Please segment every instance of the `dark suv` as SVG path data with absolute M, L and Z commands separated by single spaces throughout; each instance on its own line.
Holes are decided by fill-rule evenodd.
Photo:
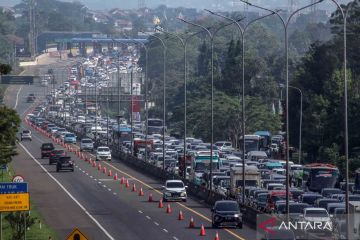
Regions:
M 71 170 L 73 173 L 74 169 L 74 165 L 73 161 L 72 161 L 70 156 L 63 156 L 58 158 L 56 168 L 56 172 L 59 172 L 60 170 L 67 169 Z
M 215 203 L 211 211 L 212 211 L 212 227 L 215 228 L 222 226 L 230 226 L 242 228 L 242 215 L 241 215 L 238 203 L 235 201 L 226 200 L 216 201 Z
M 53 164 L 51 163 L 56 163 L 59 158 L 63 156 L 66 156 L 66 154 L 65 150 L 60 149 L 56 149 L 54 150 L 50 153 L 49 160 L 49 165 Z
M 51 152 L 55 149 L 53 144 L 51 143 L 43 143 L 40 149 L 41 149 L 41 158 L 48 157 L 50 157 Z

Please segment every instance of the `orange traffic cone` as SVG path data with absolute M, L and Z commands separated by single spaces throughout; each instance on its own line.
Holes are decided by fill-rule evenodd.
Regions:
M 130 187 L 129 182 L 127 179 L 126 182 L 125 187 L 128 188 Z
M 215 239 L 213 240 L 220 240 L 218 232 L 216 232 Z
M 195 226 L 194 220 L 192 216 L 190 219 L 189 228 L 194 228 Z
M 123 176 L 120 181 L 120 184 L 124 184 L 125 181 Z
M 93 161 L 92 164 L 92 165 L 95 169 L 96 166 L 96 163 L 97 162 Z
M 182 211 L 180 209 L 179 213 L 178 220 L 183 220 L 184 218 Z
M 107 172 L 107 170 L 105 166 L 103 168 L 103 173 L 106 174 Z
M 201 236 L 206 236 L 206 232 L 205 231 L 203 223 L 201 226 L 200 235 Z
M 108 172 L 108 176 L 111 177 L 112 175 L 111 168 Z
M 118 180 L 118 176 L 117 173 L 115 173 L 114 178 L 114 180 Z
M 148 202 L 152 202 L 153 201 L 153 197 L 151 193 L 150 193 L 148 198 Z
M 139 196 L 144 196 L 144 193 L 142 187 L 141 187 L 139 191 L 139 195 L 138 193 Z
M 163 208 L 163 202 L 161 198 L 159 201 L 158 209 L 159 208 Z
M 171 206 L 170 208 L 170 204 L 167 204 L 167 206 L 166 213 L 170 214 L 172 211 Z
M 136 192 L 136 187 L 135 183 L 133 183 L 132 192 Z
M 100 162 L 98 165 L 98 169 L 100 172 L 102 168 Z

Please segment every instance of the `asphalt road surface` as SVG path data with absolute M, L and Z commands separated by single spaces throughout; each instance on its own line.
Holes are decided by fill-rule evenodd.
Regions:
M 58 232 L 60 239 L 64 239 L 76 226 L 91 239 L 119 239 L 123 240 L 162 239 L 182 240 L 195 239 L 214 239 L 217 231 L 221 239 L 255 239 L 255 231 L 244 225 L 243 229 L 211 229 L 211 212 L 208 206 L 190 197 L 186 203 L 169 203 L 172 213 L 166 213 L 167 203 L 164 203 L 164 208 L 158 208 L 158 201 L 161 196 L 161 189 L 162 183 L 143 174 L 127 166 L 116 158 L 109 162 L 100 162 L 101 166 L 111 170 L 112 175 L 117 174 L 120 180 L 114 180 L 113 176 L 109 176 L 87 162 L 70 152 L 68 153 L 75 161 L 75 172 L 55 172 L 55 165 L 48 165 L 48 159 L 41 159 L 40 152 L 41 143 L 52 141 L 47 137 L 33 129 L 33 140 L 19 143 L 18 148 L 18 155 L 14 158 L 12 165 L 17 173 L 23 175 L 29 184 L 29 190 L 32 201 L 44 216 L 46 222 Z M 5 101 L 8 106 L 14 107 L 23 118 L 26 113 L 34 104 L 26 103 L 26 98 L 29 93 L 33 93 L 39 98 L 43 97 L 45 92 L 43 88 L 37 85 L 30 86 L 10 86 L 6 93 Z M 120 184 L 121 176 L 130 182 L 130 189 Z M 58 70 L 62 76 L 67 62 L 61 62 L 57 63 L 63 70 Z M 199 236 L 201 223 L 205 226 L 206 236 Z M 188 228 L 191 216 L 194 220 L 196 228 Z M 38 67 L 41 73 L 49 67 L 45 65 Z M 184 220 L 178 220 L 179 211 L 183 212 Z M 145 196 L 137 196 L 141 186 Z M 154 202 L 148 202 L 148 197 L 151 192 Z M 136 184 L 137 192 L 132 192 L 132 185 Z M 89 158 L 95 158 L 89 153 L 84 154 Z M 24 122 L 22 128 L 30 128 Z M 64 148 L 58 144 L 57 148 Z

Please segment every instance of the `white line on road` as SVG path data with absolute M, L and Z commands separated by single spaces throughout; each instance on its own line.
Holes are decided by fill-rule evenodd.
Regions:
M 14 109 L 16 109 L 18 104 L 19 95 L 22 89 L 22 86 L 21 86 L 17 93 L 16 97 L 16 101 L 14 107 Z
M 147 219 L 150 220 L 151 220 L 151 217 L 150 216 L 146 216 Z
M 144 213 L 140 210 L 137 211 L 141 214 Z
M 79 201 L 62 185 L 53 175 L 49 173 L 47 169 L 43 166 L 41 164 L 28 150 L 22 143 L 18 143 L 34 161 L 45 171 L 47 175 L 55 181 L 72 200 L 84 211 L 86 215 L 88 215 L 91 220 L 98 226 L 109 239 L 114 240 L 116 239 L 112 236 L 110 234 L 97 220 L 93 217 Z
M 153 223 L 157 226 L 159 226 L 159 223 L 155 222 Z
M 173 236 L 173 239 L 175 240 L 179 240 L 177 237 Z
M 163 229 L 164 232 L 168 233 L 168 230 L 167 229 Z

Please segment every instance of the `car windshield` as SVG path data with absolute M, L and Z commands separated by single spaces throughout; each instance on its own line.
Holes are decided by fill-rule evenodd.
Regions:
M 92 143 L 92 140 L 90 139 L 84 139 L 80 142 L 85 143 Z
M 75 135 L 73 134 L 66 134 L 65 137 L 75 137 Z
M 166 188 L 183 188 L 184 186 L 185 185 L 181 182 L 169 182 L 166 184 Z
M 29 134 L 31 132 L 28 130 L 24 130 L 23 133 L 25 134 Z
M 43 144 L 42 147 L 42 149 L 53 149 L 53 145 L 51 144 Z
M 62 150 L 54 150 L 53 153 L 56 154 L 62 154 L 66 151 Z
M 105 147 L 100 147 L 102 148 L 98 148 L 98 152 L 105 152 L 109 151 L 109 148 Z
M 313 217 L 328 217 L 328 215 L 326 211 L 327 210 L 307 210 L 306 212 L 306 216 Z
M 221 202 L 216 204 L 216 209 L 219 211 L 239 211 L 239 208 L 237 203 L 235 202 Z

